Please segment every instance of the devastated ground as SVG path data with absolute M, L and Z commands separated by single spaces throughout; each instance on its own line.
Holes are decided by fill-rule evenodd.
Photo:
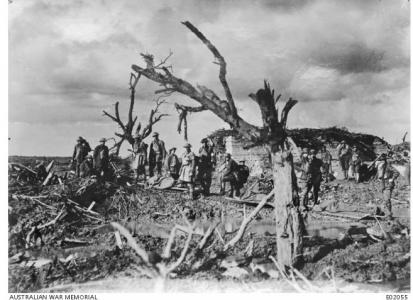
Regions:
M 142 287 L 152 288 L 154 284 L 142 272 L 142 263 L 133 250 L 124 243 L 120 243 L 109 223 L 115 221 L 125 225 L 134 236 L 138 244 L 155 258 L 161 255 L 174 224 L 185 224 L 181 211 L 186 207 L 191 222 L 198 222 L 199 227 L 208 227 L 203 224 L 219 218 L 223 224 L 218 235 L 211 238 L 201 253 L 191 252 L 172 274 L 165 288 L 188 290 L 192 282 L 201 289 L 210 286 L 204 282 L 219 282 L 220 287 L 238 285 L 243 291 L 247 285 L 262 290 L 271 287 L 280 290 L 293 290 L 300 286 L 304 289 L 310 288 L 299 276 L 295 287 L 281 276 L 270 259 L 276 256 L 274 221 L 271 205 L 264 207 L 248 228 L 241 241 L 233 249 L 222 251 L 222 240 L 228 241 L 239 226 L 244 216 L 254 209 L 254 205 L 244 205 L 215 194 L 192 201 L 187 200 L 185 192 L 180 191 L 148 189 L 123 182 L 100 182 L 92 178 L 81 179 L 67 178 L 60 183 L 44 186 L 40 183 L 28 183 L 18 180 L 10 171 L 9 182 L 9 292 L 85 290 L 83 283 L 96 281 L 95 288 L 99 288 L 98 283 L 110 280 L 112 288 L 116 290 L 116 278 L 123 278 L 121 282 L 141 282 Z M 376 291 L 380 289 L 391 291 L 410 290 L 410 198 L 410 187 L 401 179 L 396 188 L 392 202 L 396 220 L 391 222 L 381 218 L 382 195 L 379 183 L 373 180 L 358 184 L 353 181 L 335 181 L 322 185 L 321 205 L 305 216 L 307 230 L 304 240 L 304 265 L 299 271 L 314 284 L 313 289 L 322 284 L 344 291 L 346 286 L 359 283 L 362 290 Z M 186 240 L 182 233 L 177 238 L 171 252 L 171 262 L 177 259 Z M 67 160 L 61 159 L 54 165 L 57 175 L 67 171 Z M 256 185 L 252 194 L 260 194 L 253 199 L 268 192 L 268 187 L 261 183 Z M 192 250 L 203 236 L 195 235 L 189 246 Z M 25 164 L 30 165 L 34 162 L 26 159 Z M 218 189 L 215 185 L 211 191 L 216 193 Z

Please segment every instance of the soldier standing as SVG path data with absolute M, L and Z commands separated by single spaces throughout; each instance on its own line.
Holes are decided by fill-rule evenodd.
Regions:
M 163 141 L 159 139 L 159 135 L 156 131 L 154 134 L 153 132 L 153 138 L 154 138 L 150 145 L 149 156 L 149 176 L 152 177 L 154 176 L 154 169 L 156 168 L 157 172 L 157 176 L 160 177 L 162 173 L 162 168 L 163 160 L 165 159 L 166 153 L 165 145 Z
M 180 164 L 178 157 L 175 153 L 176 151 L 176 147 L 174 147 L 169 150 L 169 154 L 167 160 L 167 165 L 166 167 L 169 174 L 174 180 L 177 180 L 179 178 Z
M 147 144 L 142 141 L 142 137 L 139 135 L 135 135 L 134 138 L 134 142 L 132 151 L 133 155 L 133 160 L 132 167 L 135 173 L 136 179 L 137 182 L 138 180 L 140 175 L 143 175 L 145 181 L 146 177 L 145 166 L 147 162 Z
M 89 146 L 88 142 L 81 137 L 80 136 L 77 140 L 77 144 L 75 145 L 72 157 L 72 160 L 75 166 L 75 172 L 77 177 L 81 176 L 80 175 L 80 165 L 84 160 L 88 154 L 91 150 L 90 146 Z
M 188 186 L 189 194 L 189 198 L 192 199 L 194 198 L 193 191 L 193 183 L 195 168 L 195 156 L 193 152 L 191 150 L 191 145 L 188 143 L 184 145 L 185 151 L 182 156 L 182 165 L 180 171 L 179 181 L 181 185 L 182 184 L 184 183 Z
M 204 196 L 208 196 L 210 192 L 210 188 L 212 179 L 212 173 L 213 165 L 212 158 L 213 146 L 208 145 L 208 141 L 205 137 L 201 141 L 202 146 L 199 150 L 198 176 L 202 187 Z
M 344 140 L 343 140 L 338 147 L 338 156 L 340 164 L 341 167 L 344 174 L 344 178 L 347 179 L 348 179 L 348 174 L 349 166 L 351 158 L 351 152 L 350 147 L 346 144 Z
M 359 183 L 360 181 L 360 168 L 362 164 L 361 158 L 360 157 L 359 152 L 356 147 L 353 147 L 353 149 L 351 161 L 351 166 L 352 172 L 356 182 Z
M 321 155 L 321 159 L 323 163 L 323 172 L 325 177 L 325 181 L 328 182 L 329 182 L 330 178 L 330 174 L 332 157 L 331 153 L 326 149 L 326 145 L 322 147 Z
M 304 194 L 303 199 L 303 204 L 306 210 L 308 210 L 308 194 L 312 188 L 313 190 L 313 195 L 314 205 L 319 204 L 318 199 L 318 195 L 322 177 L 321 169 L 323 165 L 322 161 L 316 157 L 316 151 L 312 149 L 310 152 L 309 158 L 307 163 L 306 172 L 306 182 Z
M 107 146 L 105 144 L 106 140 L 107 139 L 103 138 L 99 141 L 100 143 L 101 144 L 97 146 L 94 151 L 93 156 L 93 166 L 96 171 L 97 175 L 104 179 L 108 176 L 107 175 L 109 164 L 109 150 Z
M 397 172 L 392 172 L 388 179 L 388 183 L 387 187 L 384 188 L 383 193 L 383 194 L 385 205 L 387 212 L 387 219 L 392 220 L 393 220 L 393 215 L 392 210 L 391 199 L 393 191 L 395 187 L 397 178 L 399 177 L 399 173 Z
M 225 190 L 226 182 L 229 182 L 231 190 L 230 191 L 230 197 L 234 197 L 234 188 L 236 189 L 235 194 L 238 197 L 240 193 L 239 190 L 236 185 L 236 178 L 234 173 L 235 173 L 238 167 L 237 163 L 231 158 L 231 154 L 227 153 L 226 155 L 224 164 L 220 167 L 221 175 L 221 195 L 225 195 Z

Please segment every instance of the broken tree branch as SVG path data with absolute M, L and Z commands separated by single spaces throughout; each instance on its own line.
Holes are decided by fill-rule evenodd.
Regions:
M 169 52 L 168 56 L 161 60 L 159 64 L 153 67 L 156 68 L 154 69 L 162 67 L 168 60 L 173 54 L 173 53 L 170 49 Z
M 175 103 L 175 107 L 179 115 L 178 127 L 177 128 L 178 133 L 181 133 L 182 129 L 182 122 L 184 125 L 184 138 L 187 142 L 187 116 L 188 112 L 200 112 L 206 110 L 208 110 L 203 106 L 193 107 L 181 105 L 177 103 Z
M 241 239 L 244 234 L 246 229 L 249 224 L 258 213 L 264 206 L 267 202 L 274 194 L 274 190 L 272 190 L 267 196 L 263 198 L 257 206 L 248 216 L 249 217 L 244 217 L 244 219 L 237 233 L 229 242 L 225 244 L 224 248 L 224 252 L 225 251 L 232 247 Z
M 109 223 L 111 224 L 111 225 L 114 229 L 119 231 L 127 240 L 128 244 L 136 253 L 147 266 L 151 267 L 153 266 L 149 261 L 149 257 L 146 251 L 139 246 L 128 230 L 118 223 L 114 222 Z
M 62 216 L 65 213 L 64 210 L 63 208 L 58 215 L 51 221 L 47 223 L 41 225 L 36 228 L 40 229 L 53 225 L 57 224 L 56 223 Z
M 291 99 L 293 98 L 289 98 L 289 99 L 285 105 L 282 111 L 281 117 L 281 121 L 280 122 L 284 130 L 286 127 L 287 119 L 289 111 L 299 102 L 296 100 Z
M 162 99 L 162 97 L 157 97 L 159 98 L 155 100 L 155 107 L 151 110 L 147 126 L 143 129 L 141 136 L 142 139 L 144 139 L 150 135 L 152 131 L 153 125 L 154 125 L 158 122 L 164 117 L 170 115 L 168 114 L 158 114 L 159 108 L 160 108 L 162 104 L 166 103 L 166 99 Z M 138 130 L 137 133 L 139 132 Z
M 30 196 L 22 195 L 12 194 L 12 199 L 17 200 L 21 200 L 19 199 L 26 200 L 30 200 L 35 202 L 52 210 L 56 210 L 57 208 L 46 204 L 42 202 L 39 200 L 37 199 L 47 199 L 48 196 Z
M 207 47 L 212 53 L 217 60 L 220 67 L 219 78 L 225 92 L 226 97 L 228 101 L 231 114 L 235 117 L 237 116 L 237 111 L 232 94 L 227 82 L 226 77 L 226 63 L 224 57 L 220 53 L 216 47 L 201 33 L 193 24 L 187 21 L 181 23 L 184 25 L 200 39 Z
M 190 228 L 186 242 L 184 247 L 178 260 L 169 267 L 166 270 L 166 275 L 170 273 L 176 269 L 184 260 L 188 252 L 190 243 L 192 238 L 193 232 L 193 227 L 190 227 Z
M 220 223 L 221 222 L 216 222 L 215 224 L 211 224 L 205 233 L 202 239 L 197 246 L 198 249 L 201 250 L 202 250 L 208 241 L 214 231 Z
M 177 230 L 180 230 L 184 232 L 188 232 L 190 231 L 188 227 L 183 226 L 179 225 L 175 225 L 171 231 L 169 236 L 168 239 L 167 245 L 165 247 L 164 251 L 162 255 L 163 258 L 170 258 L 172 245 L 175 239 Z

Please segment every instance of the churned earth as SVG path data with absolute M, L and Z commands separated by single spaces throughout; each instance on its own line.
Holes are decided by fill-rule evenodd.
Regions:
M 141 262 L 134 251 L 125 244 L 120 250 L 113 230 L 109 223 L 115 221 L 124 225 L 133 233 L 137 243 L 149 253 L 161 254 L 171 230 L 175 224 L 184 224 L 182 209 L 186 207 L 190 209 L 192 218 L 202 224 L 203 220 L 221 218 L 225 224 L 237 229 L 245 213 L 249 213 L 255 206 L 236 203 L 216 194 L 218 187 L 214 184 L 211 196 L 199 198 L 193 201 L 187 200 L 186 193 L 178 191 L 147 189 L 132 184 L 102 183 L 92 179 L 67 179 L 61 184 L 43 187 L 19 182 L 9 176 L 9 292 L 50 291 L 108 291 L 113 290 L 150 291 L 159 289 L 159 285 L 140 272 Z M 373 180 L 358 184 L 353 181 L 336 180 L 322 185 L 321 204 L 305 215 L 306 232 L 304 238 L 304 263 L 300 271 L 314 286 L 323 290 L 356 291 L 410 291 L 410 186 L 401 179 L 397 185 L 392 200 L 395 221 L 387 221 L 378 214 L 384 209 L 383 196 L 379 183 Z M 220 238 L 214 237 L 200 255 L 203 264 L 195 269 L 191 262 L 193 257 L 189 255 L 161 288 L 167 291 L 296 291 L 277 271 L 269 257 L 277 255 L 273 213 L 271 207 L 264 207 L 249 227 L 243 239 L 232 249 L 223 253 Z M 185 235 L 180 235 L 172 250 L 172 260 L 177 259 L 185 241 Z M 57 162 L 56 168 L 65 171 L 68 162 L 63 159 Z M 304 280 L 297 278 L 298 287 L 309 289 Z M 193 247 L 200 241 L 200 236 L 195 236 L 189 247 Z M 229 240 L 232 234 L 223 232 L 222 239 Z M 33 228 L 41 228 L 32 233 L 29 244 L 27 238 Z M 94 202 L 92 213 L 87 212 L 88 207 Z M 49 223 L 62 214 L 55 223 Z M 125 283 L 137 283 L 132 287 Z M 34 163 L 27 159 L 26 164 Z M 265 187 L 260 192 L 265 193 Z

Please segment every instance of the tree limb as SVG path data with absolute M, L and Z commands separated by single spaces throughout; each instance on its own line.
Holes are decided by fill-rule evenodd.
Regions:
M 162 104 L 166 103 L 166 99 L 161 99 L 161 97 L 160 97 L 154 102 L 156 103 L 155 108 L 152 109 L 150 114 L 147 126 L 143 129 L 143 130 L 141 135 L 143 140 L 151 134 L 153 125 L 160 121 L 163 117 L 170 115 L 168 114 L 163 114 L 155 115 L 159 112 L 158 111 Z
M 173 54 L 174 53 L 170 50 L 169 49 L 169 53 L 168 55 L 165 59 L 161 60 L 159 64 L 153 67 L 156 68 L 154 69 L 162 67 L 168 60 Z
M 226 78 L 226 63 L 224 57 L 220 53 L 216 47 L 201 33 L 193 24 L 187 21 L 181 23 L 184 25 L 200 39 L 208 48 L 212 53 L 217 60 L 220 67 L 219 78 L 225 92 L 226 97 L 228 101 L 231 113 L 234 117 L 237 116 L 237 111 L 232 94 L 228 85 Z
M 116 102 L 115 105 L 115 118 L 114 116 L 110 114 L 105 111 L 103 111 L 104 115 L 108 116 L 110 118 L 115 122 L 124 130 L 125 130 L 125 126 L 121 120 L 119 114 L 119 102 Z
M 282 111 L 281 116 L 281 120 L 280 122 L 283 129 L 287 128 L 286 127 L 287 119 L 289 111 L 299 102 L 296 100 L 291 99 L 293 98 L 289 98 L 289 99 L 285 105 Z
M 260 202 L 250 214 L 248 217 L 244 216 L 244 219 L 237 233 L 229 242 L 225 244 L 224 248 L 224 252 L 225 251 L 234 246 L 242 237 L 243 236 L 248 225 L 258 213 L 265 205 L 270 198 L 274 195 L 274 190 L 272 190 L 267 196 L 263 198 Z
M 110 222 L 111 226 L 120 232 L 127 240 L 129 245 L 136 253 L 142 260 L 146 265 L 151 267 L 152 265 L 149 261 L 149 257 L 146 251 L 139 246 L 136 242 L 135 240 L 125 227 L 124 227 L 118 223 L 114 222 Z
M 133 121 L 132 116 L 134 106 L 135 98 L 135 94 L 136 90 L 135 89 L 138 82 L 141 76 L 141 74 L 135 75 L 135 74 L 131 72 L 130 77 L 129 83 L 131 92 L 130 97 L 130 102 L 128 114 L 128 123 L 129 127 L 131 125 Z M 118 113 L 118 110 L 116 110 L 117 112 L 117 116 L 120 120 Z
M 203 106 L 193 107 L 181 105 L 177 103 L 175 103 L 175 107 L 177 110 L 181 110 L 189 112 L 199 112 L 207 110 L 208 109 Z
M 175 270 L 184 260 L 189 249 L 189 247 L 192 237 L 193 233 L 193 229 L 191 226 L 186 241 L 186 242 L 184 247 L 178 260 L 169 267 L 166 270 L 166 274 L 168 274 Z
M 226 101 L 222 101 L 218 99 L 212 99 L 208 98 L 200 92 L 188 82 L 174 76 L 167 76 L 159 72 L 157 72 L 152 69 L 145 69 L 136 65 L 132 65 L 132 69 L 136 72 L 141 74 L 150 80 L 164 85 L 168 85 L 174 90 L 191 98 L 199 103 L 207 109 L 211 111 L 243 135 L 253 143 L 258 144 L 264 142 L 261 138 L 261 131 L 258 127 L 248 123 L 238 116 L 236 118 L 228 113 L 228 104 Z

